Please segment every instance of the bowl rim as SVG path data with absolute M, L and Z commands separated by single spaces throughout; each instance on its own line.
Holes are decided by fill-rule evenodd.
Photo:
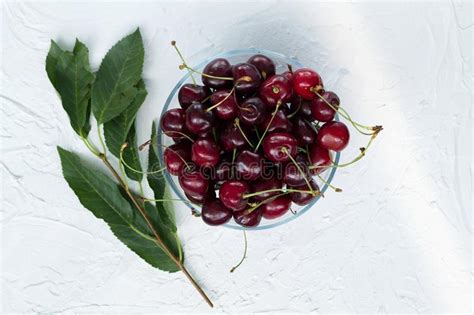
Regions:
M 221 226 L 236 230 L 265 230 L 281 226 L 298 218 L 314 206 L 320 198 L 324 194 L 335 175 L 337 168 L 333 167 L 322 188 L 320 189 L 321 195 L 316 196 L 311 202 L 299 209 L 297 213 L 293 215 L 288 215 L 273 223 L 270 220 L 268 224 L 252 227 L 244 227 L 237 224 L 232 224 L 226 223 Z M 291 61 L 291 65 L 295 68 L 305 68 L 295 57 L 289 57 L 281 53 L 275 52 L 270 50 L 254 48 L 247 48 L 245 49 L 237 49 L 220 52 L 209 57 L 192 67 L 194 69 L 201 69 L 209 62 L 214 59 L 219 58 L 231 57 L 246 54 L 263 54 L 272 57 Z M 173 88 L 167 98 L 160 115 L 160 119 L 169 107 L 179 89 L 190 77 L 190 73 L 188 71 L 177 83 Z M 166 182 L 174 193 L 181 199 L 186 200 L 183 192 L 177 186 L 171 175 L 167 172 L 163 172 Z M 160 133 L 158 140 L 158 153 L 160 161 L 164 161 L 163 152 L 163 140 L 164 134 Z M 186 202 L 189 208 L 200 213 L 201 207 L 190 202 Z M 337 151 L 334 158 L 334 163 L 338 164 L 340 159 L 341 153 Z M 334 120 L 339 121 L 339 116 L 337 113 Z M 160 120 L 157 125 L 160 129 Z

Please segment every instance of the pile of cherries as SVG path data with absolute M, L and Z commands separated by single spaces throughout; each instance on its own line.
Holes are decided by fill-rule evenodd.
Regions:
M 263 55 L 254 55 L 245 62 L 231 65 L 227 59 L 219 58 L 209 62 L 201 73 L 203 86 L 191 82 L 180 87 L 178 97 L 180 108 L 169 109 L 161 118 L 161 130 L 176 142 L 164 150 L 164 162 L 168 173 L 178 176 L 179 182 L 189 201 L 202 206 L 201 218 L 209 225 L 223 225 L 232 218 L 241 226 L 252 227 L 259 225 L 261 218 L 274 219 L 282 216 L 288 212 L 292 204 L 306 205 L 320 194 L 318 185 L 313 178 L 332 166 L 331 151 L 339 152 L 347 146 L 350 135 L 345 123 L 333 121 L 340 102 L 335 93 L 324 90 L 321 76 L 313 70 L 304 68 L 293 71 L 290 66 L 287 72 L 276 74 L 274 61 Z

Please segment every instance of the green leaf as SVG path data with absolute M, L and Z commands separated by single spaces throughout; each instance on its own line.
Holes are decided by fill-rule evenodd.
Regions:
M 86 136 L 90 130 L 89 115 L 90 117 L 90 105 L 91 85 L 94 79 L 94 75 L 91 71 L 89 63 L 89 55 L 87 47 L 77 39 L 74 48 L 72 52 L 66 51 L 62 51 L 53 41 L 46 62 L 46 69 L 51 82 L 57 91 L 61 98 L 63 108 L 67 112 L 72 127 L 76 133 L 82 136 Z
M 150 187 L 154 193 L 155 199 L 170 199 L 170 194 L 167 183 L 166 184 L 163 172 L 152 174 L 148 174 L 147 179 Z M 157 151 L 157 145 L 156 125 L 153 121 L 151 137 L 151 143 L 149 148 L 148 163 L 148 172 L 155 172 L 163 167 L 159 159 Z M 171 202 L 157 202 L 156 205 L 161 218 L 165 225 L 169 226 L 170 230 L 174 232 L 176 231 L 176 225 L 174 208 Z
M 92 88 L 92 110 L 99 124 L 105 123 L 121 114 L 129 105 L 135 97 L 137 90 L 136 86 L 141 76 L 144 58 L 144 49 L 141 35 L 138 28 L 135 32 L 123 38 L 110 49 L 102 61 Z
M 79 199 L 82 205 L 93 213 L 96 217 L 104 220 L 117 238 L 148 263 L 153 266 L 165 271 L 174 272 L 178 271 L 179 267 L 165 253 L 156 243 L 151 230 L 146 223 L 143 217 L 137 209 L 131 207 L 127 199 L 122 196 L 118 185 L 107 176 L 100 171 L 92 169 L 82 161 L 77 155 L 73 153 L 58 147 L 58 151 L 61 161 L 64 176 L 69 185 Z M 160 229 L 160 233 L 166 233 L 165 229 L 161 228 L 161 223 L 157 220 L 158 214 L 150 206 L 146 206 L 145 209 L 155 229 Z M 174 235 L 167 235 L 168 240 L 174 238 Z M 177 248 L 173 251 L 177 254 Z
M 137 93 L 134 99 L 124 111 L 120 115 L 104 124 L 104 133 L 106 144 L 112 154 L 119 159 L 121 146 L 126 142 L 129 135 L 129 132 L 134 122 L 137 112 L 147 96 L 147 91 L 143 80 L 139 80 L 137 87 Z
M 63 51 L 52 39 L 51 42 L 50 48 L 48 54 L 46 58 L 46 71 L 49 79 L 53 86 L 56 88 L 56 66 L 58 62 L 59 57 L 63 52 Z
M 128 144 L 127 148 L 123 152 L 123 159 L 126 164 L 135 170 L 139 171 L 141 172 L 136 172 L 125 166 L 125 171 L 128 177 L 133 180 L 140 182 L 143 178 L 143 174 L 141 173 L 142 169 L 139 156 L 138 149 L 136 133 L 134 123 L 132 126 L 127 137 L 126 141 Z

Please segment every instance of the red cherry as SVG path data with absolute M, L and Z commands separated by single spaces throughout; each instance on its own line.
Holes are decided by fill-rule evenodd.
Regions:
M 190 105 L 186 111 L 186 128 L 193 133 L 197 135 L 202 135 L 208 133 L 212 128 L 214 124 L 214 116 L 212 111 L 207 111 L 203 104 L 197 103 L 193 103 L 195 104 Z
M 211 167 L 215 166 L 219 163 L 220 157 L 220 149 L 215 143 L 212 139 L 206 138 L 202 138 L 196 140 L 192 145 L 192 161 L 196 163 L 199 166 L 207 167 Z
M 206 224 L 213 225 L 220 225 L 224 224 L 228 222 L 232 216 L 232 210 L 225 207 L 219 199 L 209 200 L 204 203 L 202 208 L 201 217 Z
M 191 155 L 189 149 L 189 145 L 186 143 L 177 143 L 179 144 L 174 144 L 168 147 L 164 151 L 164 163 L 168 172 L 173 175 L 179 175 L 185 167 L 186 162 L 190 161 L 190 157 Z
M 267 135 L 263 141 L 263 147 L 265 154 L 271 161 L 276 162 L 286 162 L 290 160 L 287 153 L 283 151 L 285 149 L 291 156 L 295 156 L 297 152 L 297 140 L 291 135 L 287 133 L 274 133 Z
M 317 197 L 308 192 L 291 192 L 290 196 L 293 202 L 298 205 L 303 206 L 308 204 Z M 309 188 L 306 183 L 305 184 L 298 186 L 288 186 L 289 189 L 291 189 L 303 191 L 309 191 Z M 319 187 L 314 181 L 310 181 L 310 185 L 311 185 L 313 191 L 317 192 L 319 191 Z
M 297 116 L 293 121 L 294 122 L 293 127 L 293 133 L 296 137 L 299 145 L 304 147 L 304 146 L 313 144 L 316 140 L 317 135 L 316 132 L 310 124 L 305 121 L 301 116 Z
M 311 109 L 312 117 L 317 120 L 323 122 L 331 121 L 335 118 L 336 111 L 332 108 L 321 98 L 317 97 L 311 101 Z M 340 101 L 338 97 L 335 93 L 326 91 L 322 96 L 325 99 L 336 108 L 339 108 Z
M 267 116 L 266 107 L 263 103 L 260 98 L 256 97 L 252 97 L 244 101 L 239 108 L 239 112 L 238 116 L 242 124 L 249 126 L 256 126 L 264 122 Z
M 219 197 L 222 202 L 226 207 L 231 209 L 237 211 L 245 209 L 248 203 L 247 199 L 242 197 L 250 191 L 249 187 L 247 183 L 243 181 L 230 180 L 223 183 L 219 190 Z
M 193 203 L 198 205 L 202 205 L 204 203 L 208 200 L 214 200 L 215 198 L 215 193 L 212 189 L 208 189 L 208 191 L 203 194 L 195 194 L 197 193 L 192 194 L 185 192 L 185 195 L 189 201 L 190 200 Z
M 259 225 L 262 217 L 262 209 L 258 208 L 250 212 L 247 209 L 239 211 L 234 211 L 233 215 L 234 219 L 235 222 L 240 225 L 247 227 L 255 227 Z
M 306 158 L 301 153 L 295 157 L 296 165 L 291 161 L 286 164 L 283 171 L 283 176 L 282 181 L 287 184 L 292 186 L 296 186 L 303 185 L 307 180 L 311 178 L 310 172 L 308 168 L 308 163 Z
M 276 68 L 274 62 L 269 58 L 263 55 L 258 54 L 249 58 L 247 62 L 255 66 L 259 71 L 261 75 L 264 80 L 274 75 L 276 70 Z
M 293 84 L 293 73 L 289 71 L 286 71 L 281 74 L 281 75 L 285 77 L 292 86 Z
M 186 132 L 185 124 L 186 118 L 184 109 L 178 108 L 174 108 L 176 109 L 171 109 L 164 113 L 161 119 L 161 128 L 165 134 L 174 139 L 177 140 L 185 138 L 182 134 Z
M 217 58 L 208 63 L 202 72 L 205 74 L 216 77 L 232 77 L 232 67 L 230 63 L 226 59 L 222 58 Z M 202 78 L 202 82 L 208 87 L 215 89 L 222 89 L 228 87 L 230 87 L 232 82 L 230 80 L 226 80 L 208 77 L 203 75 Z
M 260 154 L 256 153 L 247 150 L 243 150 L 238 156 L 235 162 L 237 174 L 240 179 L 247 181 L 251 181 L 256 179 L 260 177 L 262 173 L 262 168 L 264 160 Z
M 195 170 L 184 169 L 184 171 L 180 174 L 178 178 L 180 185 L 185 192 L 190 195 L 204 195 L 208 192 L 209 184 L 209 180 L 204 177 L 199 171 Z
M 292 124 L 283 110 L 278 110 L 272 120 L 271 115 L 268 115 L 263 123 L 259 125 L 259 130 L 263 132 L 264 132 L 267 127 L 268 127 L 268 133 L 279 131 L 282 132 L 291 132 L 293 127 Z M 269 124 L 271 120 L 271 124 L 269 126 Z
M 280 191 L 264 192 L 268 190 L 281 189 L 282 189 L 283 185 L 281 181 L 275 177 L 269 177 L 271 178 L 260 179 L 256 181 L 255 181 L 250 185 L 252 186 L 251 193 L 259 192 L 263 192 L 258 195 L 251 197 L 255 200 L 260 202 L 268 199 L 281 193 Z
M 221 148 L 225 151 L 229 152 L 235 149 L 241 149 L 247 146 L 247 142 L 238 128 L 233 123 L 229 123 L 229 124 L 225 126 L 221 133 L 219 137 L 219 141 Z
M 192 103 L 200 103 L 210 95 L 209 88 L 203 86 L 187 83 L 182 86 L 179 90 L 178 95 L 178 100 L 181 107 L 186 110 Z
M 331 154 L 330 156 L 330 151 L 316 144 L 310 147 L 309 157 L 310 155 L 311 166 L 317 166 L 317 168 L 313 168 L 312 171 L 315 174 L 319 174 L 326 170 L 332 163 Z M 320 167 L 323 166 L 325 167 Z
M 228 96 L 230 92 L 225 90 L 221 90 L 213 93 L 210 99 L 211 103 L 211 106 L 220 103 L 214 110 L 216 114 L 220 119 L 225 120 L 229 120 L 234 119 L 237 115 L 237 105 L 233 96 Z M 226 100 L 222 102 L 223 98 Z
M 235 88 L 238 93 L 246 95 L 250 95 L 257 91 L 262 81 L 260 73 L 258 69 L 254 65 L 247 63 L 240 63 L 233 66 L 232 69 L 233 78 L 235 83 Z M 247 77 L 251 80 L 243 80 L 242 81 L 243 77 Z
M 293 87 L 295 92 L 299 95 L 305 99 L 313 99 L 318 96 L 311 90 L 316 88 L 322 88 L 323 86 L 322 80 L 319 74 L 315 71 L 311 69 L 306 68 L 302 68 L 297 70 L 293 72 Z
M 344 123 L 340 122 L 332 121 L 324 124 L 319 130 L 317 139 L 320 146 L 324 148 L 338 152 L 342 150 L 346 147 L 348 143 L 350 138 L 350 134 L 348 128 Z
M 289 101 L 292 97 L 293 89 L 290 83 L 284 76 L 280 75 L 274 75 L 263 82 L 260 88 L 259 93 L 260 97 L 265 104 L 270 108 L 274 108 L 277 104 L 279 102 L 283 104 Z
M 289 209 L 291 205 L 292 201 L 290 196 L 288 195 L 283 195 L 262 205 L 260 208 L 261 208 L 263 217 L 267 219 L 274 219 L 283 216 Z

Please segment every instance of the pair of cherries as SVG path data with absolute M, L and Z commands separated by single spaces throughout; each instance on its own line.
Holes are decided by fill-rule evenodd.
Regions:
M 233 217 L 238 224 L 248 227 L 258 226 L 262 218 L 273 219 L 283 216 L 289 211 L 292 204 L 307 205 L 319 194 L 319 188 L 312 176 L 320 173 L 332 166 L 331 151 L 339 152 L 347 146 L 350 137 L 347 125 L 333 120 L 339 105 L 339 99 L 335 93 L 324 90 L 321 78 L 316 71 L 305 68 L 276 74 L 274 62 L 266 56 L 256 55 L 249 58 L 247 62 L 231 65 L 228 60 L 221 58 L 211 61 L 201 73 L 203 85 L 187 83 L 182 86 L 177 94 L 180 107 L 166 111 L 161 120 L 161 127 L 164 133 L 173 138 L 175 143 L 164 150 L 164 160 L 167 172 L 178 177 L 180 185 L 191 202 L 202 205 L 202 220 L 211 225 L 219 225 L 227 222 Z

